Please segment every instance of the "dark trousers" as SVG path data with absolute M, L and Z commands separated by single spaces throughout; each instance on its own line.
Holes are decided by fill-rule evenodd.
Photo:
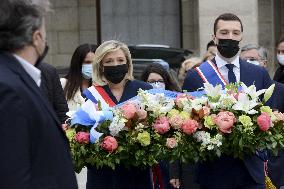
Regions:
M 249 173 L 243 161 L 239 159 L 236 159 L 228 157 L 224 157 L 221 159 L 215 161 L 217 162 L 208 162 L 198 165 L 197 174 L 197 179 L 201 189 L 265 189 L 265 185 L 256 183 Z
M 110 169 L 112 168 L 104 167 L 98 170 L 96 167 L 90 166 L 87 171 L 87 180 L 86 189 L 153 189 L 150 175 L 150 171 L 151 170 L 147 169 L 142 170 L 136 167 L 126 168 L 122 166 L 117 166 L 115 170 Z

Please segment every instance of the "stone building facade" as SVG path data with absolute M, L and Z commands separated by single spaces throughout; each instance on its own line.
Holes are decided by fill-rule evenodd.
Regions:
M 105 40 L 116 39 L 123 41 L 128 44 L 160 44 L 190 49 L 198 56 L 203 54 L 205 50 L 207 42 L 212 39 L 213 29 L 213 22 L 218 15 L 225 12 L 231 12 L 237 14 L 243 22 L 244 28 L 244 37 L 240 45 L 251 43 L 258 44 L 269 49 L 270 62 L 274 62 L 275 54 L 274 43 L 284 32 L 284 0 L 237 0 L 233 1 L 221 0 L 50 0 L 53 6 L 53 11 L 48 16 L 47 20 L 48 42 L 51 51 L 45 61 L 59 68 L 68 67 L 73 52 L 78 45 L 84 43 L 93 43 L 98 44 Z M 272 63 L 270 69 L 272 74 L 275 67 Z

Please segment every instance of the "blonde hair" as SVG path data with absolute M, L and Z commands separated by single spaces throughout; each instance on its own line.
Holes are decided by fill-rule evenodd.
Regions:
M 127 61 L 126 63 L 128 66 L 128 73 L 127 73 L 125 78 L 129 80 L 133 80 L 133 68 L 131 56 L 130 52 L 126 44 L 123 43 L 119 41 L 113 40 L 108 40 L 110 41 L 106 41 L 103 43 L 96 49 L 94 58 L 93 63 L 93 80 L 94 84 L 101 85 L 106 85 L 107 83 L 103 74 L 103 67 L 101 62 L 105 55 L 111 52 L 112 52 L 116 51 L 120 49 L 123 51 Z
M 183 83 L 183 82 L 185 78 L 186 74 L 188 70 L 194 68 L 198 66 L 202 63 L 202 59 L 198 57 L 192 57 L 188 59 L 187 59 L 183 62 L 182 63 L 178 73 L 178 77 L 179 83 L 182 87 Z M 187 65 L 189 65 L 188 68 L 189 69 L 186 69 Z

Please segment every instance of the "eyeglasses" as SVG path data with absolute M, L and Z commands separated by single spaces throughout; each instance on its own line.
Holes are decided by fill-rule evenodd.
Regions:
M 160 79 L 161 80 L 152 80 L 146 81 L 149 83 L 154 83 L 159 82 L 164 83 L 164 80 Z
M 258 59 L 254 58 L 249 58 L 245 60 L 249 61 L 258 61 Z

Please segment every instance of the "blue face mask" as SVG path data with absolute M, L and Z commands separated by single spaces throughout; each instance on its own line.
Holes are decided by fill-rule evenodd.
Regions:
M 83 64 L 82 67 L 82 74 L 85 79 L 91 79 L 92 77 L 93 70 L 92 69 L 92 64 Z

